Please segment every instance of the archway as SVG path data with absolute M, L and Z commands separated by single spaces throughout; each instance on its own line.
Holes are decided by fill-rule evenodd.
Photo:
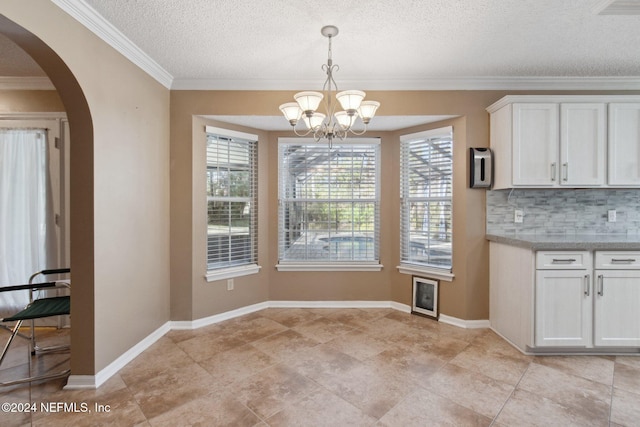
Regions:
M 94 294 L 94 246 L 93 139 L 93 127 L 91 113 L 82 89 L 72 72 L 65 63 L 45 42 L 23 27 L 0 14 L 0 32 L 19 46 L 36 61 L 48 76 L 56 88 L 65 108 L 69 122 L 71 143 L 70 156 L 70 205 L 71 225 L 70 229 L 71 265 L 73 281 L 72 312 L 71 342 L 72 350 L 71 365 L 72 375 L 95 375 Z

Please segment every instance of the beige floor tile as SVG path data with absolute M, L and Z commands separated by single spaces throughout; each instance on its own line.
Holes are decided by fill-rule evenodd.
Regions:
M 499 412 L 513 391 L 515 386 L 501 382 L 479 373 L 470 371 L 449 363 L 433 375 L 424 383 L 424 388 L 487 417 L 494 418 Z
M 400 321 L 392 319 L 391 316 L 385 316 L 369 323 L 361 328 L 361 330 L 371 336 L 379 339 L 391 344 L 410 345 L 417 343 L 422 343 L 427 340 L 433 339 L 436 335 L 428 328 L 416 326 L 410 323 Z M 419 319 L 424 322 L 429 322 L 429 319 Z
M 381 318 L 389 314 L 392 311 L 389 309 L 348 309 L 327 314 L 327 318 L 337 321 L 347 326 L 357 329 L 363 328 L 371 322 Z
M 159 374 L 173 367 L 193 362 L 190 356 L 171 340 L 165 337 L 163 337 L 129 363 L 120 371 L 120 375 L 125 382 L 130 386 L 140 382 L 145 382 L 155 377 Z
M 640 369 L 640 355 L 637 355 L 633 356 L 616 356 L 615 361 L 617 363 L 619 363 L 630 366 Z
M 364 362 L 339 376 L 328 378 L 318 378 L 318 382 L 333 393 L 357 407 L 367 414 L 375 418 L 379 418 L 418 387 L 414 385 L 407 383 L 390 368 L 382 370 L 378 364 Z
M 408 384 L 412 384 L 416 386 L 424 386 L 425 382 L 440 369 L 444 366 L 446 362 L 440 358 L 432 354 L 413 348 L 396 346 L 396 347 L 386 350 L 368 360 L 369 364 L 381 370 L 391 370 L 393 374 Z
M 491 419 L 474 412 L 447 399 L 425 390 L 418 390 L 413 393 L 386 413 L 380 420 L 378 425 L 382 426 L 393 427 L 456 426 L 474 427 L 475 426 L 489 426 L 491 423 Z
M 552 400 L 564 406 L 573 408 L 580 413 L 592 420 L 601 422 L 608 421 L 610 411 L 611 393 L 611 387 L 600 383 L 579 377 L 532 362 L 527 371 L 518 385 L 518 389 L 524 390 Z
M 0 402 L 83 402 L 110 407 L 110 412 L 85 414 L 77 413 L 0 414 L 0 426 L 44 425 L 59 426 L 128 425 L 136 426 L 175 425 L 217 425 L 278 426 L 353 425 L 412 426 L 446 425 L 507 427 L 527 425 L 637 427 L 640 394 L 640 357 L 634 355 L 611 357 L 589 356 L 524 356 L 491 330 L 465 330 L 424 317 L 387 309 L 295 309 L 281 308 L 263 310 L 194 330 L 170 331 L 96 390 L 63 390 L 66 379 L 0 389 Z M 28 371 L 26 343 L 18 342 L 0 371 L 0 378 Z M 39 356 L 31 365 L 38 370 L 62 369 L 70 365 L 69 353 Z M 45 331 L 42 342 L 66 339 L 70 330 Z
M 373 426 L 377 419 L 367 415 L 361 410 L 326 390 L 322 388 L 307 395 L 303 398 L 295 403 L 286 405 L 282 410 L 266 420 L 269 425 L 274 427 L 301 426 L 328 427 L 343 426 Z
M 305 336 L 293 330 L 288 330 L 281 333 L 276 334 L 257 341 L 252 342 L 251 345 L 280 361 L 285 361 L 296 356 L 297 353 L 316 346 L 321 342 Z
M 638 394 L 640 394 L 640 368 L 638 367 L 622 363 L 618 363 L 615 365 L 614 382 L 614 387 L 620 389 Z
M 362 362 L 338 350 L 327 344 L 322 344 L 315 347 L 299 352 L 296 357 L 287 362 L 287 366 L 293 369 L 297 372 L 320 383 L 328 383 L 343 375 L 358 366 L 362 366 Z
M 377 355 L 393 346 L 382 340 L 368 334 L 360 330 L 355 330 L 339 336 L 326 343 L 328 345 L 359 360 L 365 360 Z
M 213 382 L 224 386 L 228 385 L 236 381 L 240 381 L 265 369 L 278 363 L 277 360 L 254 347 L 248 344 L 220 353 L 214 354 L 214 356 L 199 363 L 202 367 L 210 373 Z
M 615 359 L 614 357 L 598 356 L 539 356 L 534 359 L 535 363 L 549 367 L 577 376 L 611 386 L 613 382 Z
M 640 425 L 640 394 L 638 394 L 615 388 L 614 387 L 613 394 L 611 412 L 611 422 L 621 426 L 626 426 L 631 427 Z
M 229 350 L 233 348 L 241 346 L 247 343 L 247 341 L 232 335 L 212 333 L 178 342 L 177 346 L 190 356 L 194 361 L 199 362 L 203 361 L 218 353 Z
M 241 427 L 245 426 L 250 427 L 262 422 L 255 414 L 237 400 L 230 396 L 220 396 L 216 395 L 203 397 L 187 402 L 150 420 L 149 424 L 153 427 L 198 426 L 234 426 Z
M 491 351 L 484 346 L 482 347 L 472 344 L 465 348 L 453 358 L 449 363 L 484 375 L 507 384 L 515 385 L 519 382 L 530 363 L 530 358 L 521 354 L 512 352 L 508 355 L 499 352 Z
M 277 365 L 260 372 L 232 385 L 229 389 L 230 393 L 261 418 L 265 419 L 285 408 L 286 404 L 294 404 L 307 395 L 320 389 L 316 383 L 290 368 L 281 365 Z
M 303 335 L 321 342 L 323 343 L 354 330 L 354 328 L 346 325 L 337 320 L 333 320 L 328 317 L 321 317 L 299 325 L 291 329 Z
M 219 390 L 220 385 L 216 384 L 207 371 L 196 363 L 193 363 L 172 368 L 143 383 L 137 383 L 129 387 L 140 407 L 147 418 L 153 418 L 177 406 Z
M 57 401 L 47 400 L 57 412 L 44 413 L 40 412 L 34 420 L 33 426 L 82 426 L 132 425 L 144 422 L 146 418 L 129 389 L 124 388 L 92 398 L 76 394 L 67 396 L 65 400 Z M 60 401 L 70 405 L 66 409 L 56 406 Z
M 224 327 L 223 330 L 227 336 L 234 337 L 245 342 L 250 342 L 264 338 L 289 329 L 287 327 L 273 320 L 263 317 L 255 317 L 243 320 L 238 320 Z M 243 317 L 238 319 L 244 319 L 244 315 Z
M 449 361 L 458 355 L 458 354 L 471 344 L 466 341 L 455 338 L 452 338 L 441 335 L 436 335 L 420 340 L 416 340 L 412 343 L 401 343 L 405 346 L 409 346 L 418 351 L 422 351 L 427 352 L 445 361 Z
M 321 317 L 321 316 L 307 309 L 295 308 L 270 308 L 259 312 L 262 316 L 273 320 L 287 327 L 291 328 L 303 323 L 306 323 Z
M 219 333 L 222 331 L 222 327 L 218 324 L 213 324 L 194 329 L 188 329 L 172 330 L 165 334 L 165 337 L 168 338 L 176 343 L 187 340 L 192 338 L 201 337 L 206 335 Z
M 548 398 L 523 390 L 516 390 L 504 407 L 496 419 L 496 425 L 525 427 L 532 426 L 548 427 L 552 426 L 573 427 L 585 427 L 589 426 L 602 427 L 608 426 L 608 419 L 592 418 L 589 413 L 582 411 L 571 406 L 564 405 Z

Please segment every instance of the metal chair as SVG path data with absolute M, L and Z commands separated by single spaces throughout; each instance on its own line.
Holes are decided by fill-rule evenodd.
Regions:
M 53 316 L 70 315 L 70 295 L 39 298 L 36 293 L 43 290 L 64 289 L 70 289 L 70 282 L 66 280 L 60 280 L 41 283 L 33 283 L 38 276 L 65 274 L 70 273 L 70 268 L 43 270 L 32 275 L 27 285 L 0 287 L 0 293 L 14 291 L 29 290 L 29 303 L 25 308 L 11 316 L 0 319 L 0 327 L 9 331 L 10 335 L 0 357 L 0 367 L 4 360 L 15 337 L 19 336 L 29 341 L 31 355 L 68 349 L 69 345 L 64 345 L 45 347 L 39 347 L 36 342 L 36 335 L 35 320 Z M 0 386 L 6 386 L 65 377 L 71 373 L 68 369 L 64 371 L 28 377 L 6 382 L 0 382 Z M 19 332 L 24 321 L 30 321 L 30 333 L 26 334 Z M 16 322 L 11 328 L 5 324 Z

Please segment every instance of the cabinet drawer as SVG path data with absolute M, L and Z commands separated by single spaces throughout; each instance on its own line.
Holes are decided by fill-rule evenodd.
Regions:
M 559 269 L 563 270 L 572 269 L 591 269 L 591 254 L 587 251 L 572 252 L 562 251 L 542 251 L 536 253 L 536 269 Z
M 640 252 L 636 251 L 596 251 L 595 260 L 595 269 L 616 269 L 633 270 L 640 269 Z

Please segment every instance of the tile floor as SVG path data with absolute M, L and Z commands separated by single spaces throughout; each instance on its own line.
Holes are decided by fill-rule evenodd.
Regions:
M 0 403 L 68 403 L 91 412 L 41 412 L 21 414 L 0 412 L 0 426 L 91 426 L 102 425 L 131 426 L 407 426 L 640 426 L 640 357 L 554 356 L 534 357 L 522 355 L 488 329 L 466 330 L 390 309 L 268 309 L 196 330 L 169 332 L 95 391 L 63 391 L 64 380 L 0 389 Z M 6 378 L 24 371 L 26 355 L 13 353 L 5 363 L 0 377 Z M 40 356 L 34 369 L 57 369 L 68 363 L 68 354 Z M 55 331 L 50 338 L 66 338 Z

